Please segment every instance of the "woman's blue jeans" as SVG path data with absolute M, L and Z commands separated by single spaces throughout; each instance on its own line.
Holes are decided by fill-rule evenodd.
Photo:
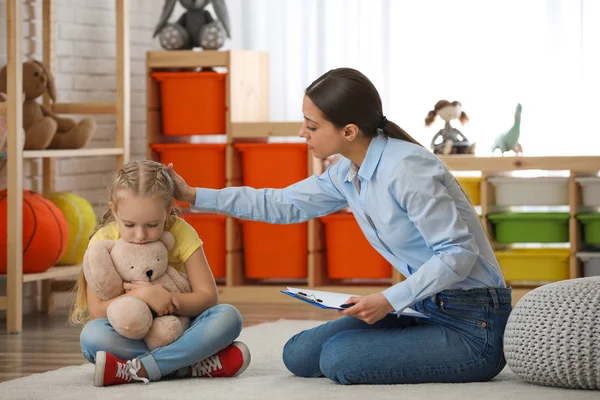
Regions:
M 470 382 L 490 380 L 502 370 L 506 363 L 503 353 L 503 334 L 511 308 L 511 288 L 482 288 L 469 290 L 447 290 L 414 304 L 412 308 L 432 317 L 428 319 L 391 315 L 371 325 L 353 317 L 343 317 L 297 334 L 286 343 L 283 352 L 283 362 L 293 374 L 303 377 L 326 377 L 341 384 L 386 384 L 444 382 Z

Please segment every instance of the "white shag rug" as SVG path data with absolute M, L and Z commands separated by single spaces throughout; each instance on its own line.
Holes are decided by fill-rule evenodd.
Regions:
M 290 400 L 351 399 L 392 399 L 463 400 L 467 398 L 491 400 L 513 398 L 532 400 L 562 400 L 599 399 L 597 391 L 581 391 L 543 387 L 530 384 L 520 379 L 507 368 L 492 381 L 484 383 L 450 384 L 377 385 L 357 385 L 347 386 L 336 384 L 325 378 L 299 378 L 291 375 L 284 366 L 281 357 L 282 348 L 287 339 L 297 332 L 318 325 L 321 321 L 280 320 L 276 322 L 263 324 L 243 329 L 240 339 L 250 347 L 253 361 L 243 374 L 235 378 L 210 379 L 194 378 L 156 382 L 145 385 L 139 383 L 97 388 L 93 386 L 93 364 L 74 366 L 0 383 L 0 399 L 88 400 L 101 399 L 158 399 L 162 400 L 235 399 L 247 400 L 262 399 Z

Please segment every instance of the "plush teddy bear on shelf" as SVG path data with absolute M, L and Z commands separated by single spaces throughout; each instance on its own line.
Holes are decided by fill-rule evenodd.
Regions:
M 96 122 L 90 118 L 85 118 L 78 122 L 70 118 L 59 117 L 44 105 L 36 102 L 37 98 L 47 93 L 52 102 L 56 102 L 56 91 L 53 77 L 44 64 L 36 60 L 32 60 L 23 63 L 23 90 L 25 97 L 23 105 L 23 127 L 25 131 L 25 137 L 24 150 L 58 149 L 76 149 L 85 147 L 89 142 L 96 128 Z M 7 69 L 5 65 L 0 72 L 0 92 L 6 92 L 7 84 Z
M 192 289 L 186 276 L 168 265 L 168 251 L 174 247 L 174 236 L 164 231 L 159 241 L 143 244 L 128 243 L 121 238 L 116 241 L 108 240 L 100 240 L 89 247 L 84 255 L 83 270 L 87 282 L 101 300 L 109 300 L 124 293 L 123 282 L 149 281 L 153 284 L 161 285 L 170 292 L 190 293 Z M 150 350 L 167 345 L 177 339 L 189 326 L 190 318 L 168 315 L 154 318 L 151 310 L 147 304 L 138 298 L 126 296 L 113 301 L 107 309 L 107 318 L 114 329 L 124 337 L 137 340 L 143 339 Z

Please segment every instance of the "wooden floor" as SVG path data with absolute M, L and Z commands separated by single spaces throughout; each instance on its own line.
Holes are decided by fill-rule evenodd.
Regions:
M 87 362 L 81 353 L 79 342 L 79 334 L 82 327 L 67 324 L 68 310 L 60 310 L 51 315 L 38 314 L 25 316 L 23 323 L 23 330 L 21 334 L 11 335 L 7 334 L 5 320 L 0 321 L 0 382 L 33 374 L 49 371 L 68 366 L 82 364 Z M 234 304 L 242 315 L 245 327 L 265 322 L 275 321 L 281 318 L 290 319 L 308 319 L 321 320 L 338 318 L 338 313 L 333 311 L 329 312 L 302 304 Z

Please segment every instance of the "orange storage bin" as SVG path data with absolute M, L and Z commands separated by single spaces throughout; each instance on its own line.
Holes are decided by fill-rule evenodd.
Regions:
M 308 248 L 308 227 L 307 223 L 287 225 L 275 225 L 262 222 L 246 221 L 241 220 L 244 246 L 245 276 L 250 279 L 300 279 L 307 278 Z
M 152 72 L 152 77 L 160 82 L 160 87 L 162 112 L 163 134 L 167 136 L 214 134 L 226 134 L 226 74 L 206 71 L 207 72 Z
M 250 279 L 300 279 L 307 278 L 308 248 L 308 223 L 281 225 L 250 221 L 241 221 L 244 245 L 245 276 Z M 243 185 L 259 188 L 282 188 L 301 180 L 307 177 L 308 163 L 307 145 L 300 143 L 237 143 L 233 145 L 242 153 Z
M 243 173 L 243 179 L 244 185 L 259 188 L 282 188 L 306 178 L 308 171 L 308 148 L 306 144 L 302 143 L 235 143 L 234 147 L 240 151 L 242 157 Z
M 203 248 L 210 267 L 215 278 L 226 278 L 226 216 L 215 214 L 188 213 L 180 216 L 185 220 L 195 229 L 203 243 Z
M 372 279 L 391 278 L 392 272 L 392 265 L 373 248 L 364 235 L 352 213 L 340 212 L 319 218 L 325 224 L 326 255 L 328 276 L 333 279 Z
M 160 144 L 152 144 L 151 147 L 157 154 L 160 162 L 166 165 L 173 163 L 175 170 L 186 182 L 190 187 L 200 187 L 217 189 L 224 188 L 226 184 L 225 171 L 225 156 L 226 144 L 222 143 L 192 144 L 165 143 Z M 181 206 L 186 208 L 190 204 L 177 202 Z

